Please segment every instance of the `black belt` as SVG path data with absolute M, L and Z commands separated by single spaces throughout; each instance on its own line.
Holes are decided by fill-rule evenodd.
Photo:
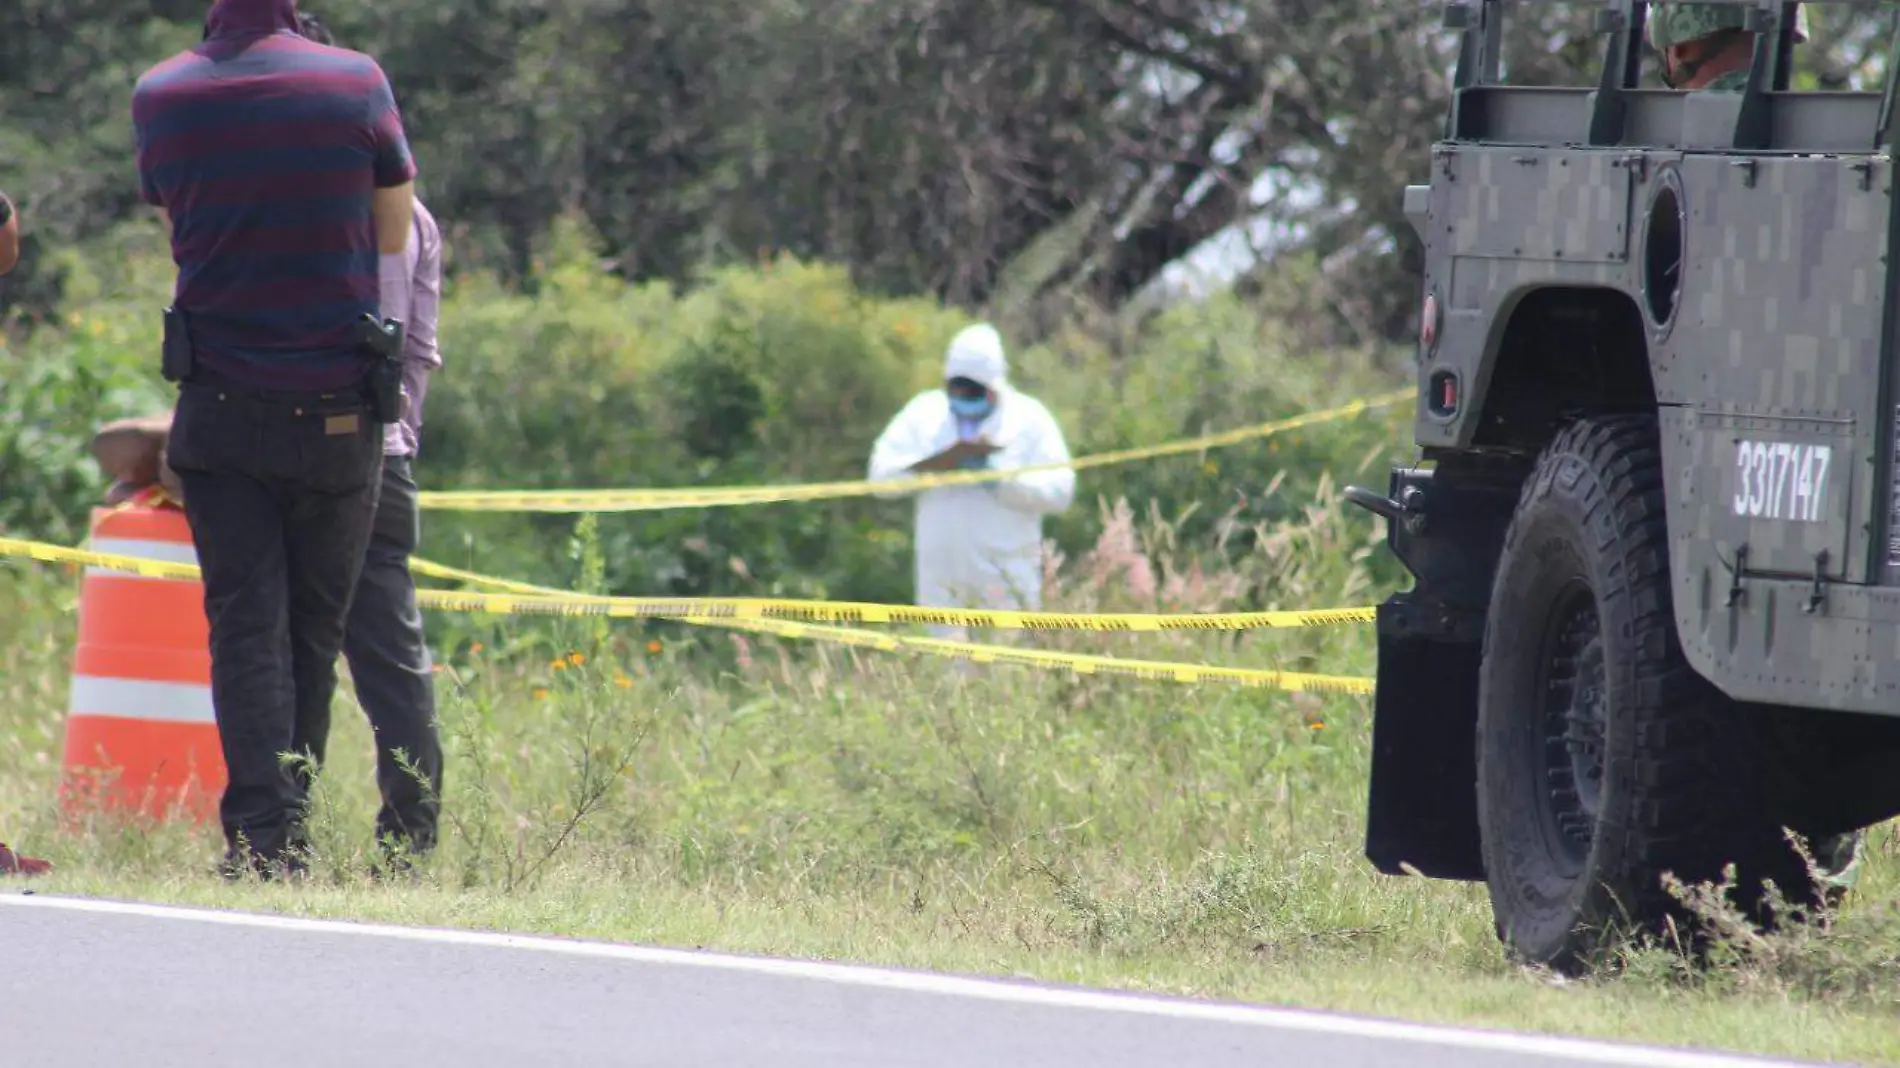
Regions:
M 360 381 L 347 386 L 325 390 L 287 390 L 267 389 L 233 379 L 199 366 L 184 385 L 237 396 L 270 404 L 332 407 L 344 402 L 350 407 L 359 407 L 367 404 L 366 385 Z

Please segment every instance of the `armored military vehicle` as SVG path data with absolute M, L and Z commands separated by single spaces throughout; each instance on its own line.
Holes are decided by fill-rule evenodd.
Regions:
M 1734 863 L 1739 900 L 1770 922 L 1759 888 L 1769 878 L 1798 906 L 1824 896 L 1793 843 L 1838 843 L 1900 811 L 1900 350 L 1891 79 L 1884 92 L 1790 91 L 1797 8 L 1784 0 L 1715 0 L 1745 10 L 1754 58 L 1734 92 L 1642 88 L 1647 23 L 1664 4 L 1594 0 L 1604 59 L 1593 87 L 1506 85 L 1500 78 L 1501 19 L 1528 1 L 1462 0 L 1445 6 L 1461 44 L 1446 130 L 1431 152 L 1429 183 L 1405 188 L 1405 210 L 1424 243 L 1414 463 L 1391 471 L 1386 494 L 1354 487 L 1348 498 L 1387 519 L 1388 543 L 1414 582 L 1381 606 L 1366 854 L 1380 872 L 1487 883 L 1500 938 L 1520 958 L 1572 971 L 1592 967 L 1623 930 L 1688 931 L 1662 877 L 1716 881 Z

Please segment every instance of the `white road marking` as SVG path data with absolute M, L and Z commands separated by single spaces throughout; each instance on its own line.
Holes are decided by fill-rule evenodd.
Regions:
M 114 901 L 0 893 L 0 905 L 18 908 L 85 912 L 299 932 L 365 936 L 427 943 L 523 950 L 651 964 L 750 973 L 889 990 L 1034 1005 L 1227 1023 L 1374 1040 L 1421 1043 L 1643 1068 L 1768 1068 L 1793 1062 L 1470 1029 L 1434 1026 L 1289 1010 L 1048 987 L 865 966 L 670 949 L 563 938 L 314 919 Z

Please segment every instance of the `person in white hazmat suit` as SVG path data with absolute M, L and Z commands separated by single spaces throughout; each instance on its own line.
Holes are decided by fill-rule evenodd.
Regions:
M 1041 607 L 1043 517 L 1065 511 L 1074 499 L 1075 475 L 1072 468 L 1029 471 L 991 482 L 924 489 L 916 493 L 914 540 L 914 598 L 918 606 L 1036 610 Z M 964 328 L 950 341 L 945 358 L 945 386 L 916 395 L 887 426 L 874 446 L 868 472 L 872 481 L 896 480 L 927 473 L 989 468 L 999 470 L 1068 463 L 1071 457 L 1059 426 L 1043 404 L 1009 385 L 1002 336 L 988 323 Z M 963 639 L 965 627 L 930 626 L 932 636 Z

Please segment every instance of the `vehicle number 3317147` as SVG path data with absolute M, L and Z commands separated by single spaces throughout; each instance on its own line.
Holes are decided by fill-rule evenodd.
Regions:
M 1829 445 L 1741 440 L 1736 445 L 1736 487 L 1732 503 L 1735 515 L 1752 518 L 1817 523 L 1827 515 L 1824 509 L 1832 451 Z

